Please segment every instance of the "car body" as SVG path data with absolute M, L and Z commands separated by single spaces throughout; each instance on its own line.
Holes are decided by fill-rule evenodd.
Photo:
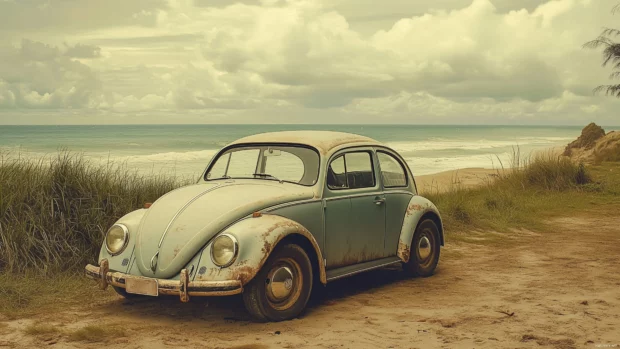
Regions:
M 413 175 L 403 158 L 394 150 L 370 138 L 354 134 L 326 131 L 288 131 L 258 134 L 240 139 L 224 147 L 213 157 L 197 183 L 179 188 L 164 195 L 147 208 L 136 210 L 119 219 L 108 232 L 100 252 L 98 265 L 86 265 L 86 275 L 98 281 L 102 289 L 111 284 L 120 295 L 178 295 L 184 303 L 194 296 L 220 296 L 242 293 L 246 306 L 252 315 L 259 320 L 276 321 L 294 318 L 304 309 L 313 286 L 365 271 L 401 262 L 405 270 L 415 275 L 428 276 L 434 272 L 444 240 L 440 214 L 432 202 L 418 195 Z

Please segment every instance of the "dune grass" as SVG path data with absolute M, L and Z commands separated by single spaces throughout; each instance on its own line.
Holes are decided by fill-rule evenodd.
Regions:
M 618 203 L 620 186 L 615 180 L 620 174 L 613 171 L 618 167 L 618 163 L 609 163 L 590 168 L 574 163 L 570 159 L 551 153 L 540 154 L 521 160 L 516 152 L 511 168 L 498 170 L 496 176 L 479 187 L 471 188 L 464 188 L 456 184 L 443 191 L 437 190 L 424 194 L 438 206 L 447 232 L 465 232 L 475 230 L 491 230 L 506 232 L 519 228 L 539 230 L 549 229 L 545 223 L 547 217 L 594 209 L 609 209 Z
M 611 144 L 604 146 L 594 152 L 595 159 L 594 159 L 596 163 L 609 162 L 620 162 L 620 141 L 616 141 L 615 144 Z
M 0 160 L 0 270 L 12 272 L 36 271 L 41 274 L 52 274 L 62 271 L 77 270 L 97 256 L 106 230 L 119 218 L 129 212 L 142 207 L 145 202 L 151 202 L 180 184 L 175 179 L 160 176 L 144 177 L 118 164 L 95 165 L 80 155 L 63 152 L 53 157 L 37 161 L 29 161 L 4 155 Z

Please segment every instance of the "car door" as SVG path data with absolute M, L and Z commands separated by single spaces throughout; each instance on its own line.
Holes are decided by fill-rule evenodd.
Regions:
M 332 269 L 382 258 L 384 254 L 385 221 L 386 217 L 385 202 L 376 174 L 374 153 L 371 148 L 355 148 L 338 153 L 328 162 L 326 184 L 324 200 L 326 255 L 326 268 Z
M 386 257 L 396 255 L 401 231 L 408 204 L 413 196 L 414 188 L 412 181 L 407 174 L 408 172 L 402 160 L 394 154 L 386 149 L 377 149 L 376 154 L 378 161 L 380 177 L 386 202 L 386 218 L 385 247 L 384 254 Z

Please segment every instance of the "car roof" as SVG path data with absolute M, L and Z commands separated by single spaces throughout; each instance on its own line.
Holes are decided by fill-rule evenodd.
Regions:
M 381 143 L 373 139 L 368 137 L 350 133 L 329 131 L 283 131 L 279 132 L 272 132 L 256 134 L 239 139 L 230 144 L 235 145 L 246 143 L 290 143 L 307 145 L 316 148 L 322 153 L 327 153 L 336 148 L 348 144 L 371 145 L 381 145 Z

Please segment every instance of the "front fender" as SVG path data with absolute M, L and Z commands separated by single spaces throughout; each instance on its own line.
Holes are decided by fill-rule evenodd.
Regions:
M 308 240 L 316 253 L 320 276 L 320 280 L 324 285 L 326 281 L 326 276 L 322 253 L 316 241 L 310 232 L 299 223 L 284 217 L 270 214 L 263 214 L 259 217 L 249 217 L 238 222 L 223 231 L 232 235 L 238 240 L 238 256 L 231 266 L 220 268 L 211 261 L 211 246 L 213 239 L 202 251 L 198 271 L 194 279 L 199 281 L 240 280 L 244 285 L 251 281 L 265 263 L 267 259 L 278 243 L 286 237 L 295 234 L 300 235 Z
M 430 200 L 418 195 L 412 197 L 407 207 L 400 235 L 397 255 L 404 263 L 408 262 L 411 254 L 411 246 L 414 233 L 421 218 L 430 213 L 436 216 L 439 221 L 438 223 L 440 244 L 444 246 L 443 228 L 439 212 L 435 205 Z
M 129 267 L 129 262 L 132 256 L 134 250 L 137 232 L 140 222 L 146 211 L 146 209 L 138 209 L 140 210 L 133 211 L 127 214 L 115 222 L 115 225 L 119 223 L 125 225 L 129 231 L 129 240 L 125 249 L 120 254 L 113 256 L 109 254 L 105 246 L 105 236 L 100 251 L 98 260 L 99 264 L 104 258 L 108 260 L 110 270 L 122 272 L 127 272 Z

